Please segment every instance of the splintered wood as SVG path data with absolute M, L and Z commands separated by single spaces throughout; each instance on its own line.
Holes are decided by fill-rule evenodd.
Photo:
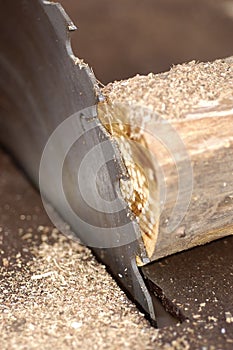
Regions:
M 137 76 L 128 80 L 112 83 L 103 89 L 107 102 L 99 104 L 99 116 L 103 124 L 118 144 L 129 176 L 128 180 L 120 180 L 121 191 L 140 227 L 148 257 L 153 260 L 229 235 L 233 233 L 233 59 L 229 58 L 209 63 L 198 63 L 194 61 L 172 67 L 169 72 L 156 75 L 151 73 L 147 76 Z

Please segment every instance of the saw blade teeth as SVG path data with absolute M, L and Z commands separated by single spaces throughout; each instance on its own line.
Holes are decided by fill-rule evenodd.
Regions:
M 64 9 L 62 5 L 59 3 L 58 2 L 56 3 L 49 1 L 45 0 L 41 0 L 43 5 L 48 6 L 51 8 L 55 8 L 57 12 L 60 12 L 60 14 L 62 17 L 63 23 L 64 21 L 66 25 L 66 29 L 68 29 L 70 31 L 74 31 L 78 28 L 76 26 L 71 19 Z
M 103 96 L 97 80 L 93 71 L 85 61 L 75 55 L 72 48 L 70 36 L 70 32 L 77 30 L 77 27 L 72 21 L 60 3 L 55 3 L 50 1 L 44 0 L 39 0 L 44 8 L 49 20 L 53 25 L 53 27 L 60 40 L 64 43 L 67 53 L 69 57 L 80 70 L 84 69 L 88 75 L 94 85 L 96 97 L 96 102 L 100 100 L 101 101 L 103 100 Z
M 69 31 L 73 31 L 77 30 L 77 28 L 73 23 L 68 25 L 68 29 Z
M 60 38 L 62 40 L 65 42 L 66 46 L 70 45 L 70 39 L 69 32 L 74 31 L 77 29 L 77 28 L 64 9 L 60 3 L 55 3 L 50 1 L 44 0 L 40 0 L 50 21 L 53 25 L 55 31 L 56 31 Z M 68 52 L 72 52 L 72 48 L 71 50 L 70 46 Z M 59 26 L 57 25 L 59 22 Z

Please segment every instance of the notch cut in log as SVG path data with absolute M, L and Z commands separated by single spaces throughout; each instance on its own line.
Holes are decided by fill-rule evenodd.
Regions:
M 137 76 L 128 80 L 109 84 L 103 91 L 106 97 L 105 103 L 99 104 L 99 116 L 108 131 L 117 142 L 128 171 L 128 180 L 121 180 L 120 185 L 122 194 L 139 224 L 145 247 L 149 258 L 153 260 L 206 243 L 233 233 L 233 59 L 229 58 L 209 63 L 197 63 L 193 61 L 186 64 L 175 66 L 168 72 L 156 75 Z M 140 265 L 140 256 L 137 261 Z

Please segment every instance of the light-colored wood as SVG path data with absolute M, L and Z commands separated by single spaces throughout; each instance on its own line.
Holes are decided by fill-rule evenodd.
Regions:
M 138 221 L 149 258 L 155 260 L 168 255 L 200 245 L 233 233 L 233 85 L 229 86 L 229 80 L 225 96 L 223 90 L 220 98 L 195 101 L 193 105 L 188 100 L 189 106 L 181 118 L 177 117 L 163 116 L 154 109 L 147 106 L 135 98 L 135 103 L 127 103 L 127 99 L 119 102 L 120 98 L 108 98 L 106 103 L 99 106 L 99 116 L 105 126 L 118 143 L 124 160 L 130 176 L 129 184 L 121 183 L 122 194 Z M 232 61 L 228 60 L 231 69 Z

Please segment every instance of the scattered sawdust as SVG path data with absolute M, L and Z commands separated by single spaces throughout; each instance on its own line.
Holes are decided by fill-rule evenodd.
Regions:
M 46 241 L 41 243 L 39 247 L 32 247 L 34 259 L 23 264 L 20 270 L 8 270 L 6 265 L 1 268 L 2 282 L 0 288 L 0 315 L 1 349 L 49 349 L 53 347 L 61 349 L 79 348 L 86 349 L 110 349 L 129 348 L 140 349 L 144 348 L 153 349 L 149 346 L 151 338 L 156 338 L 158 331 L 150 326 L 143 316 L 129 300 L 106 271 L 104 266 L 96 262 L 89 249 L 82 246 L 77 242 L 72 241 L 58 233 L 50 231 L 47 236 L 55 242 L 51 245 Z
M 141 349 L 169 349 L 208 348 L 208 340 L 202 337 L 203 326 L 208 330 L 214 327 L 218 329 L 218 323 L 194 323 L 188 322 L 182 325 L 160 330 L 152 328 L 135 306 L 127 298 L 102 265 L 97 262 L 89 250 L 77 242 L 72 241 L 63 236 L 52 227 L 45 215 L 38 195 L 6 156 L 2 153 L 0 157 L 1 172 L 0 181 L 0 213 L 1 217 L 0 230 L 0 281 L 0 317 L 1 349 L 49 349 L 53 347 L 59 349 Z M 164 115 L 179 117 L 201 98 L 210 101 L 221 98 L 222 94 L 232 97 L 232 62 L 222 60 L 217 63 L 190 63 L 173 67 L 171 71 L 157 76 L 151 74 L 146 77 L 137 76 L 127 81 L 110 84 L 103 91 L 112 99 L 117 98 L 123 103 L 127 97 L 130 103 L 142 103 L 148 106 L 156 106 L 156 111 Z M 213 341 L 220 342 L 224 335 L 226 349 L 232 348 L 232 340 L 223 326 L 218 332 L 220 338 Z M 193 96 L 190 104 L 186 96 Z M 179 75 L 185 78 L 177 81 Z M 228 321 L 231 315 L 225 314 Z M 207 81 L 207 76 L 212 78 Z
M 137 75 L 133 78 L 108 84 L 103 90 L 104 95 L 112 102 L 144 106 L 156 112 L 162 116 L 176 119 L 182 118 L 195 107 L 201 106 L 203 101 L 208 102 L 211 106 L 211 102 L 229 99 L 233 99 L 233 59 L 217 60 L 215 62 L 199 63 L 192 61 L 188 63 L 182 64 L 172 67 L 170 71 L 156 75 L 152 73 L 146 76 Z
M 225 316 L 227 324 L 228 323 L 233 323 L 233 317 L 231 313 L 232 312 L 227 311 L 226 313 L 225 311 Z

